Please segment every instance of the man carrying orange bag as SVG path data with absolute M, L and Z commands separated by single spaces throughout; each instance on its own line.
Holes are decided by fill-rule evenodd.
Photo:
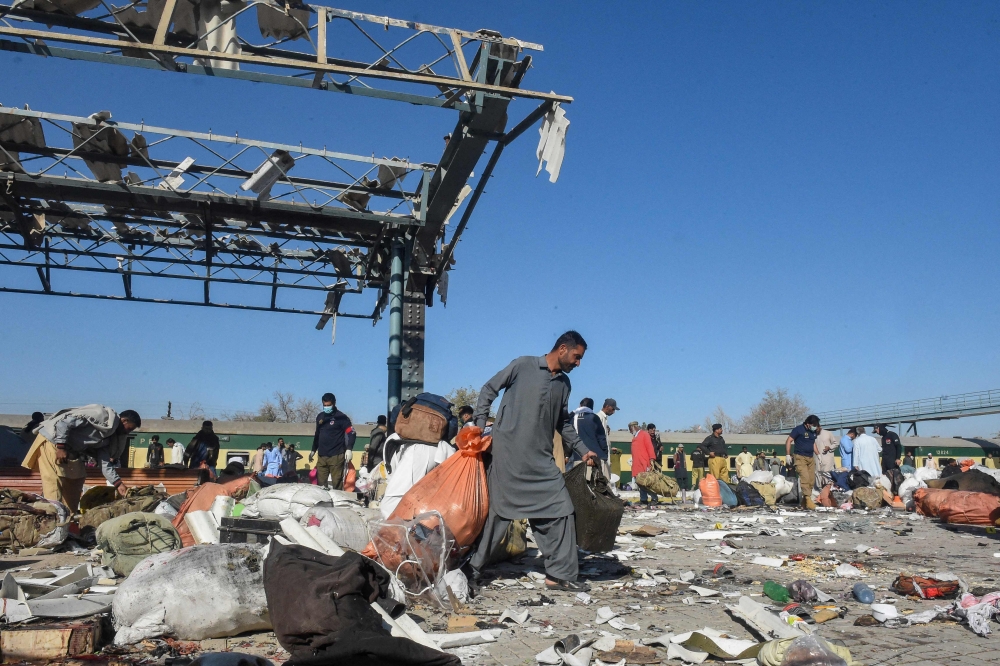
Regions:
M 492 461 L 488 470 L 489 512 L 478 547 L 470 562 L 473 583 L 504 536 L 512 520 L 528 518 L 535 540 L 545 559 L 546 589 L 578 592 L 587 590 L 589 586 L 577 582 L 578 570 L 574 508 L 560 470 L 553 457 L 553 438 L 557 430 L 562 436 L 564 447 L 576 452 L 590 466 L 597 458 L 581 440 L 573 427 L 568 410 L 568 400 L 571 388 L 567 373 L 579 365 L 588 346 L 578 332 L 570 331 L 561 335 L 549 353 L 542 356 L 526 356 L 516 359 L 484 385 L 480 392 L 474 419 L 481 429 L 485 424 L 493 402 L 503 390 L 504 394 L 492 431 Z

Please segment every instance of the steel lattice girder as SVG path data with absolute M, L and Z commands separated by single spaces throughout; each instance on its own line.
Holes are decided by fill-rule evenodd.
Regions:
M 202 281 L 206 286 L 202 305 L 236 306 L 212 300 L 208 283 L 270 287 L 272 310 L 323 313 L 326 308 L 307 310 L 279 307 L 276 301 L 279 288 L 356 294 L 369 287 L 384 289 L 387 283 L 385 239 L 397 233 L 411 234 L 425 224 L 422 200 L 434 166 L 231 137 L 110 121 L 105 114 L 88 118 L 0 108 L 0 264 L 36 268 L 45 293 L 53 293 L 51 269 L 122 275 L 127 299 L 139 300 L 130 281 L 135 276 Z M 246 189 L 259 172 L 273 171 L 274 181 L 256 192 Z M 402 186 L 412 172 L 417 176 L 415 191 Z M 331 180 L 330 174 L 351 181 L 347 183 Z M 378 309 L 362 316 L 378 318 Z M 321 198 L 311 203 L 307 195 Z
M 474 110 L 474 95 L 483 93 L 548 101 L 571 102 L 571 97 L 519 89 L 518 82 L 530 63 L 530 57 L 487 76 L 475 72 L 489 51 L 503 50 L 516 55 L 524 50 L 542 50 L 541 46 L 485 30 L 472 32 L 315 5 L 287 5 L 269 1 L 230 4 L 237 10 L 204 19 L 189 0 L 139 1 L 114 9 L 99 0 L 72 16 L 46 0 L 30 0 L 8 5 L 0 3 L 0 17 L 7 17 L 6 25 L 0 23 L 0 34 L 14 39 L 0 39 L 0 50 L 283 84 L 469 111 Z M 358 50 L 357 58 L 336 58 L 327 52 L 330 43 Z M 385 47 L 365 25 L 376 24 L 396 44 Z M 254 43 L 248 37 L 255 28 L 279 39 Z M 443 74 L 434 70 L 452 66 L 455 74 Z M 251 22 L 251 10 L 256 9 L 258 26 Z M 469 59 L 465 51 L 471 48 L 474 54 Z M 14 27 L 14 21 L 27 27 Z

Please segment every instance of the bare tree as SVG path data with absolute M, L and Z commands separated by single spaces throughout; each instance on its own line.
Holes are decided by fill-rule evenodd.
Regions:
M 771 390 L 766 390 L 763 399 L 750 410 L 738 423 L 738 432 L 756 434 L 763 434 L 779 428 L 789 429 L 802 422 L 809 413 L 809 409 L 800 394 L 790 395 L 787 389 L 779 388 Z
M 697 433 L 704 432 L 705 430 L 702 425 L 698 424 L 694 424 L 678 432 L 687 433 Z
M 296 402 L 295 411 L 295 417 L 297 422 L 302 423 L 308 423 L 313 422 L 317 415 L 321 410 L 321 406 L 319 402 L 306 398 L 301 398 Z
M 277 420 L 283 422 L 296 422 L 297 416 L 295 405 L 295 399 L 293 393 L 287 392 L 276 391 L 272 394 L 276 404 Z
M 717 423 L 722 425 L 724 432 L 737 433 L 742 432 L 739 428 L 739 423 L 730 417 L 724 410 L 721 405 L 717 406 L 710 416 L 707 416 L 704 421 L 704 427 L 706 432 L 712 432 L 712 425 Z
M 478 401 L 479 391 L 471 386 L 466 387 L 461 387 L 454 389 L 445 396 L 449 401 L 453 403 L 453 412 L 457 417 L 459 408 L 467 405 L 474 408 Z

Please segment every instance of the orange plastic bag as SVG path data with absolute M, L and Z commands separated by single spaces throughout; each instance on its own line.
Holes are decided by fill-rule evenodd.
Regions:
M 489 504 L 488 491 L 482 455 L 490 446 L 492 439 L 489 435 L 483 438 L 481 428 L 470 426 L 460 430 L 456 441 L 459 451 L 434 469 L 412 487 L 402 498 L 389 519 L 411 520 L 419 514 L 434 511 L 439 512 L 460 549 L 468 548 L 475 542 L 482 530 L 488 515 Z
M 822 490 L 816 500 L 819 505 L 826 507 L 836 507 L 837 505 L 836 500 L 833 498 L 832 493 L 833 484 L 827 484 Z
M 721 507 L 723 503 L 719 489 L 718 480 L 711 474 L 709 474 L 699 481 L 699 489 L 701 493 L 701 503 L 706 506 L 715 507 Z
M 214 501 L 217 496 L 230 496 L 238 500 L 244 499 L 248 493 L 253 476 L 244 476 L 222 483 L 205 483 L 190 491 L 186 500 L 182 505 L 172 523 L 181 538 L 182 545 L 186 547 L 195 545 L 194 539 L 184 520 L 184 516 L 189 512 L 210 510 Z
M 346 492 L 355 492 L 357 473 L 356 469 L 353 464 L 353 462 L 347 462 L 347 470 L 343 485 L 343 490 Z
M 919 488 L 913 492 L 913 497 L 917 513 L 931 517 L 938 517 L 941 505 L 948 499 L 951 494 L 960 491 L 940 489 Z
M 1000 497 L 989 493 L 956 491 L 944 491 L 951 493 L 940 506 L 938 510 L 938 517 L 946 523 L 994 526 L 1000 517 Z

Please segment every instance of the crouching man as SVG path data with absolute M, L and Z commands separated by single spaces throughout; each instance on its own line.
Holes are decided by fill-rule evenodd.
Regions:
M 553 454 L 554 433 L 561 433 L 565 450 L 576 452 L 586 464 L 593 465 L 597 457 L 582 441 L 573 427 L 567 407 L 571 386 L 567 374 L 580 364 L 588 345 L 579 333 L 571 331 L 561 335 L 548 355 L 518 357 L 482 387 L 475 412 L 476 425 L 485 427 L 492 402 L 505 391 L 492 430 L 492 461 L 488 470 L 489 513 L 478 547 L 470 562 L 474 581 L 505 534 L 512 520 L 527 518 L 544 559 L 547 590 L 584 591 L 588 586 L 576 582 L 578 567 L 573 504 Z
M 115 468 L 117 461 L 128 451 L 128 435 L 142 424 L 139 414 L 132 410 L 126 410 L 120 413 L 106 406 L 93 404 L 80 407 L 61 410 L 35 428 L 36 437 L 21 466 L 40 471 L 44 498 L 67 504 L 71 512 L 76 514 L 86 477 L 86 460 L 89 455 L 97 460 L 106 479 L 123 497 L 127 490 Z

